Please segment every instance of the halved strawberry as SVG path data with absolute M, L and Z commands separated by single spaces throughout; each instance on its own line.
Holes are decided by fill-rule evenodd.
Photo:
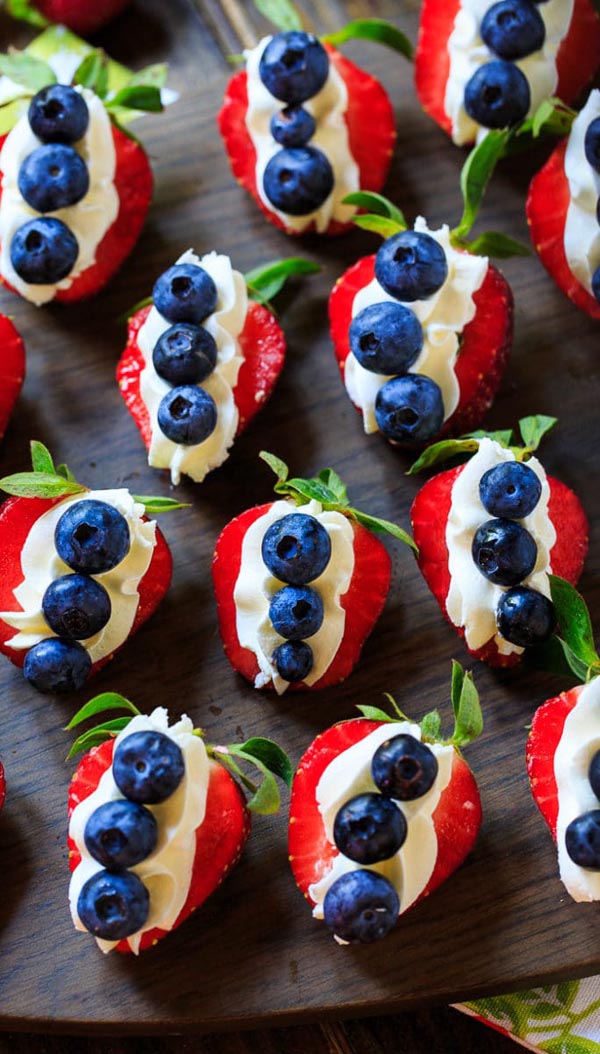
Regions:
M 3 766 L 0 761 L 0 810 L 4 804 L 6 793 L 6 784 L 5 771 Z
M 32 4 L 38 9 L 43 16 L 53 22 L 65 25 L 76 33 L 86 36 L 95 32 L 119 14 L 128 4 L 131 0 L 101 0 L 92 4 L 85 0 L 32 0 Z
M 0 391 L 0 438 L 4 435 L 9 419 L 23 383 L 25 375 L 25 351 L 23 342 L 13 323 L 8 317 L 0 314 L 0 372 L 1 376 Z
M 562 736 L 566 719 L 575 706 L 583 689 L 583 685 L 579 685 L 547 701 L 534 712 L 527 744 L 527 770 L 534 798 L 555 840 L 559 806 L 554 761 L 557 749 Z

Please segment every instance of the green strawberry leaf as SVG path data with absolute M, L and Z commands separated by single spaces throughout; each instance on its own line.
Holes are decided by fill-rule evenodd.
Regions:
M 357 39 L 374 41 L 382 44 L 403 55 L 411 61 L 414 56 L 414 46 L 407 36 L 396 27 L 383 19 L 373 18 L 369 19 L 357 19 L 350 22 L 339 31 L 325 35 L 321 40 L 336 47 L 350 40 Z
M 453 660 L 452 667 L 451 690 L 451 699 L 455 720 L 454 734 L 445 742 L 459 748 L 471 742 L 481 734 L 483 727 L 483 718 L 477 690 L 474 684 L 471 672 L 465 672 L 457 661 Z
M 377 533 L 386 533 L 407 545 L 418 555 L 418 548 L 409 533 L 395 523 L 363 513 L 349 506 L 347 512 L 362 525 Z
M 347 488 L 340 476 L 331 467 L 318 472 L 318 477 L 331 493 L 335 495 L 340 505 L 348 505 Z
M 354 205 L 366 209 L 369 213 L 395 221 L 398 226 L 398 230 L 406 229 L 408 225 L 402 211 L 388 199 L 379 193 L 366 191 L 357 191 L 345 196 L 342 202 L 344 204 Z
M 278 777 L 290 788 L 293 776 L 293 767 L 287 754 L 272 740 L 262 737 L 253 737 L 242 743 L 238 749 L 244 752 L 245 756 L 261 762 L 272 774 Z
M 75 740 L 70 749 L 66 759 L 69 760 L 79 752 L 86 751 L 110 738 L 114 737 L 127 726 L 131 718 L 129 717 L 120 717 L 105 722 L 83 733 Z
M 46 27 L 51 24 L 49 20 L 43 16 L 39 10 L 32 5 L 31 0 L 6 0 L 6 7 L 9 14 L 13 17 L 24 21 L 37 27 Z
M 84 492 L 87 488 L 73 481 L 66 479 L 62 476 L 46 472 L 37 472 L 33 471 L 13 474 L 0 479 L 0 489 L 13 496 L 32 498 L 51 498 Z
M 490 231 L 480 235 L 471 241 L 451 235 L 451 242 L 455 248 L 463 249 L 474 255 L 478 255 L 503 259 L 518 256 L 530 256 L 532 251 L 530 247 L 500 232 Z
M 510 132 L 506 130 L 490 130 L 476 147 L 471 150 L 462 168 L 460 176 L 460 185 L 463 198 L 463 213 L 458 226 L 451 234 L 451 239 L 456 238 L 460 240 L 469 234 L 475 221 L 487 185 L 497 163 L 504 153 Z
M 277 812 L 281 803 L 280 793 L 273 773 L 261 757 L 249 753 L 236 744 L 225 747 L 214 747 L 210 748 L 211 755 L 236 775 L 250 792 L 251 796 L 247 803 L 248 808 L 252 811 L 262 815 L 271 814 Z M 257 768 L 263 779 L 258 786 L 248 778 L 233 757 L 243 760 Z M 291 764 L 288 762 L 291 772 Z
M 66 464 L 62 463 L 56 467 L 56 474 L 71 482 L 76 482 L 73 474 Z
M 115 692 L 104 692 L 89 700 L 72 718 L 64 728 L 65 731 L 69 731 L 90 718 L 104 712 L 116 709 L 125 709 L 135 716 L 141 713 L 134 704 L 123 696 Z
M 352 219 L 352 223 L 362 229 L 370 231 L 375 233 L 386 239 L 401 231 L 406 230 L 406 224 L 399 225 L 397 221 L 377 214 L 368 213 L 355 215 Z
M 536 112 L 529 118 L 517 126 L 512 133 L 516 137 L 529 136 L 536 138 L 543 134 L 562 137 L 569 133 L 577 112 L 568 106 L 555 96 L 542 101 Z
M 262 451 L 259 455 L 262 460 L 269 466 L 278 478 L 278 483 L 283 483 L 288 479 L 289 473 L 288 466 L 280 459 L 274 455 L 266 451 Z
M 254 0 L 256 7 L 261 14 L 280 30 L 303 30 L 302 22 L 299 14 L 290 0 Z
M 537 450 L 542 438 L 557 424 L 557 418 L 545 415 L 534 415 L 519 420 L 519 430 L 525 450 L 529 453 L 531 453 Z
M 442 732 L 441 725 L 441 717 L 438 711 L 434 710 L 425 715 L 420 723 L 422 736 L 423 740 L 427 740 L 436 742 L 440 741 Z
M 408 470 L 406 475 L 413 475 L 422 470 L 459 456 L 468 456 L 477 450 L 481 439 L 488 438 L 511 450 L 517 460 L 524 461 L 537 449 L 542 438 L 556 423 L 558 419 L 544 415 L 535 415 L 519 420 L 519 429 L 524 445 L 520 446 L 512 445 L 513 435 L 512 429 L 489 432 L 478 430 L 455 439 L 441 440 L 426 448 Z
M 51 67 L 44 61 L 24 51 L 20 52 L 15 51 L 8 54 L 0 54 L 0 73 L 24 88 L 32 95 L 47 85 L 56 83 L 57 78 Z
M 357 708 L 366 719 L 375 721 L 388 722 L 393 722 L 397 720 L 397 717 L 393 716 L 377 707 L 361 704 L 357 704 Z
M 173 511 L 177 509 L 190 507 L 190 503 L 186 503 L 180 502 L 175 499 L 159 496 L 132 495 L 133 499 L 143 505 L 147 515 L 156 515 L 165 512 Z
M 163 89 L 166 85 L 168 73 L 168 66 L 164 63 L 152 64 L 133 73 L 128 82 L 127 87 L 142 86 L 152 86 L 158 89 Z
M 414 475 L 425 469 L 459 456 L 468 456 L 477 451 L 479 444 L 476 438 L 442 440 L 433 444 L 425 449 L 407 471 L 406 475 Z
M 300 257 L 292 257 L 285 259 L 275 260 L 247 272 L 244 277 L 248 288 L 250 298 L 271 309 L 271 302 L 284 286 L 288 278 L 292 276 L 318 273 L 321 269 L 320 265 Z
M 136 303 L 116 318 L 119 323 L 127 323 L 129 319 L 142 309 L 149 306 L 153 306 L 153 298 L 151 294 Z
M 114 110 L 126 110 L 158 113 L 164 110 L 160 89 L 152 85 L 139 84 L 125 86 L 105 101 L 106 109 L 110 112 Z
M 106 53 L 101 49 L 94 49 L 85 56 L 74 74 L 72 83 L 94 91 L 100 98 L 104 99 L 108 89 L 108 59 Z
M 49 474 L 58 474 L 56 469 L 50 452 L 44 444 L 39 441 L 33 440 L 30 443 L 30 447 L 32 463 L 32 467 L 34 471 Z
M 549 575 L 551 595 L 558 623 L 558 636 L 565 651 L 565 655 L 573 672 L 579 672 L 573 668 L 570 657 L 574 656 L 578 663 L 585 671 L 582 681 L 587 679 L 590 671 L 596 673 L 600 672 L 600 658 L 595 648 L 592 624 L 587 606 L 581 594 L 567 581 L 555 575 Z

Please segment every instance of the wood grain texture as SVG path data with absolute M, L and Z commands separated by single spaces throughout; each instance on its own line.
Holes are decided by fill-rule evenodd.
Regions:
M 271 499 L 272 476 L 256 455 L 265 447 L 286 460 L 296 474 L 309 475 L 330 464 L 346 479 L 354 504 L 408 527 L 408 510 L 421 481 L 404 476 L 409 460 L 376 437 L 364 437 L 358 416 L 343 392 L 326 329 L 327 293 L 346 266 L 376 247 L 375 237 L 357 231 L 335 241 L 291 241 L 264 222 L 255 206 L 234 184 L 217 135 L 214 118 L 229 71 L 216 40 L 190 0 L 139 0 L 99 38 L 115 57 L 135 67 L 168 58 L 181 100 L 162 117 L 146 118 L 135 127 L 152 159 L 157 190 L 145 230 L 127 265 L 107 290 L 87 304 L 37 309 L 0 290 L 0 310 L 11 313 L 27 343 L 27 382 L 0 451 L 0 475 L 27 467 L 29 438 L 39 438 L 89 486 L 129 485 L 136 493 L 171 493 L 168 477 L 146 467 L 143 445 L 117 391 L 113 372 L 126 335 L 118 316 L 149 292 L 156 277 L 187 247 L 228 251 L 239 270 L 298 251 L 322 264 L 322 274 L 285 294 L 279 308 L 289 341 L 288 361 L 271 403 L 237 442 L 229 461 L 200 487 L 185 482 L 175 492 L 192 507 L 161 520 L 175 559 L 174 584 L 161 609 L 88 688 L 69 701 L 39 696 L 7 662 L 0 665 L 0 749 L 7 772 L 8 796 L 0 821 L 0 866 L 4 878 L 0 910 L 0 1026 L 7 1030 L 122 1033 L 235 1030 L 391 1012 L 598 972 L 600 959 L 597 935 L 598 906 L 571 903 L 556 875 L 555 850 L 529 793 L 524 766 L 525 731 L 535 705 L 564 687 L 556 678 L 519 668 L 501 674 L 477 665 L 475 675 L 487 717 L 484 734 L 467 755 L 479 781 L 484 810 L 484 827 L 471 859 L 434 895 L 405 916 L 393 934 L 378 947 L 340 949 L 313 920 L 287 869 L 285 816 L 258 819 L 241 864 L 193 920 L 141 958 L 103 957 L 88 936 L 74 933 L 67 908 L 66 793 L 72 765 L 64 764 L 68 738 L 61 729 L 75 710 L 95 692 L 116 689 L 145 709 L 164 704 L 174 716 L 186 710 L 212 741 L 229 742 L 254 733 L 277 738 L 296 763 L 312 737 L 333 721 L 354 715 L 357 702 L 380 704 L 382 691 L 391 691 L 415 718 L 437 705 L 449 722 L 448 686 L 452 656 L 472 665 L 424 585 L 409 551 L 392 543 L 393 585 L 384 613 L 348 683 L 322 694 L 274 697 L 256 692 L 229 669 L 218 638 L 209 571 L 214 541 L 225 523 L 244 508 Z M 534 257 L 506 262 L 502 269 L 517 294 L 514 356 L 488 425 L 502 428 L 533 412 L 555 414 L 561 421 L 541 452 L 545 467 L 581 494 L 591 521 L 591 551 L 581 586 L 594 612 L 600 598 L 600 492 L 597 484 L 600 378 L 597 325 L 568 304 Z M 407 62 L 370 44 L 352 44 L 347 53 L 383 80 L 397 110 L 399 140 L 387 192 L 412 217 L 422 212 L 432 224 L 457 222 L 461 212 L 458 175 L 463 156 L 418 109 Z M 545 154 L 540 151 L 499 168 L 478 225 L 526 239 L 523 204 L 528 181 Z M 415 36 L 417 4 L 389 2 L 365 5 Z M 3 43 L 25 41 L 28 33 L 1 17 Z

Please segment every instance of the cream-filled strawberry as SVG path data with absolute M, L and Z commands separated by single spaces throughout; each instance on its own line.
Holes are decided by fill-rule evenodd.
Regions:
M 518 662 L 525 648 L 548 640 L 555 626 L 555 613 L 550 597 L 550 573 L 576 583 L 588 548 L 588 523 L 577 496 L 562 483 L 546 475 L 541 463 L 531 454 L 555 419 L 525 418 L 520 424 L 524 447 L 510 447 L 512 433 L 444 442 L 425 452 L 417 468 L 460 454 L 474 454 L 465 465 L 440 473 L 427 482 L 413 502 L 411 516 L 419 566 L 448 621 L 456 628 L 471 653 L 494 666 L 509 666 Z
M 69 864 L 72 874 L 68 896 L 75 928 L 94 934 L 101 951 L 139 952 L 151 946 L 183 922 L 210 895 L 237 862 L 250 832 L 250 812 L 275 812 L 280 804 L 273 772 L 289 783 L 292 770 L 285 754 L 272 741 L 256 738 L 241 746 L 211 747 L 186 715 L 170 725 L 167 711 L 159 707 L 146 717 L 128 700 L 110 693 L 110 706 L 128 709 L 133 715 L 97 727 L 78 738 L 71 755 L 92 741 L 96 744 L 80 761 L 69 790 Z M 257 763 L 265 778 L 248 802 L 232 775 L 240 760 Z M 87 704 L 71 721 L 69 729 L 98 712 L 107 696 L 101 696 Z M 246 776 L 245 787 L 254 787 Z
M 272 687 L 280 694 L 289 688 L 323 688 L 346 678 L 358 660 L 363 643 L 380 615 L 390 585 L 390 560 L 386 550 L 372 531 L 385 531 L 412 545 L 410 538 L 396 525 L 359 512 L 349 505 L 344 484 L 333 470 L 324 470 L 316 480 L 289 479 L 287 467 L 277 457 L 262 455 L 279 477 L 275 491 L 290 498 L 247 510 L 224 527 L 217 541 L 213 563 L 213 576 L 219 621 L 225 651 L 233 667 L 257 687 Z
M 131 0 L 100 0 L 91 4 L 85 0 L 7 0 L 7 8 L 10 14 L 38 26 L 48 20 L 70 28 L 73 32 L 84 35 L 95 33 L 124 10 Z
M 441 738 L 441 722 L 437 710 L 426 716 L 420 724 L 409 720 L 398 709 L 393 717 L 367 706 L 369 717 L 341 722 L 319 735 L 304 754 L 293 781 L 290 808 L 289 845 L 290 863 L 298 886 L 313 907 L 314 918 L 323 919 L 339 943 L 368 943 L 386 936 L 401 915 L 440 885 L 461 863 L 473 847 L 481 821 L 481 806 L 477 785 L 458 748 L 476 737 L 482 729 L 481 712 L 471 677 L 454 664 L 451 692 L 455 716 L 455 731 L 447 741 Z
M 0 314 L 0 438 L 3 436 L 13 409 L 22 387 L 25 376 L 25 350 L 23 342 L 13 322 L 6 316 Z

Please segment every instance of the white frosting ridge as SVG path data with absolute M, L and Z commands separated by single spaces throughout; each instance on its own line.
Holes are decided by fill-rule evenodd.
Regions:
M 126 518 L 130 532 L 130 549 L 124 559 L 110 571 L 91 576 L 107 590 L 111 603 L 111 615 L 106 625 L 96 635 L 80 642 L 88 652 L 93 663 L 113 653 L 129 636 L 139 605 L 139 584 L 149 568 L 155 545 L 156 522 L 142 520 L 144 508 L 124 489 L 88 491 L 72 496 L 57 504 L 40 516 L 31 527 L 21 553 L 22 581 L 13 593 L 23 610 L 0 612 L 0 618 L 19 632 L 7 641 L 8 646 L 16 650 L 26 650 L 43 640 L 57 635 L 49 628 L 42 611 L 42 599 L 50 583 L 60 576 L 74 573 L 58 556 L 54 543 L 54 533 L 56 524 L 67 508 L 82 500 L 100 500 L 113 506 Z
M 217 361 L 215 369 L 199 385 L 213 397 L 217 410 L 217 423 L 213 432 L 202 443 L 194 445 L 178 444 L 167 438 L 159 427 L 157 417 L 160 401 L 174 387 L 158 375 L 153 365 L 152 354 L 157 340 L 172 324 L 153 306 L 138 334 L 138 344 L 146 363 L 140 377 L 140 392 L 151 418 L 151 440 L 147 462 L 153 467 L 170 469 L 172 483 L 178 484 L 183 473 L 200 483 L 208 472 L 225 462 L 236 434 L 239 416 L 233 393 L 244 357 L 238 338 L 244 327 L 248 308 L 247 288 L 243 276 L 233 269 L 229 257 L 212 252 L 200 258 L 189 249 L 176 262 L 201 266 L 214 281 L 218 296 L 216 310 L 200 324 L 211 334 L 217 345 Z
M 322 89 L 302 105 L 316 120 L 316 130 L 308 145 L 315 147 L 327 156 L 334 173 L 334 186 L 328 198 L 314 212 L 301 216 L 292 216 L 275 208 L 266 195 L 263 186 L 263 173 L 270 159 L 282 149 L 270 133 L 270 120 L 286 105 L 272 95 L 263 83 L 258 72 L 261 55 L 273 37 L 269 36 L 262 39 L 254 49 L 246 51 L 248 104 L 246 116 L 246 126 L 256 152 L 256 183 L 258 192 L 265 206 L 279 217 L 288 228 L 301 232 L 314 223 L 317 232 L 325 231 L 333 219 L 341 223 L 348 223 L 356 211 L 355 207 L 341 204 L 343 197 L 360 189 L 360 175 L 358 166 L 351 153 L 345 115 L 348 104 L 347 88 L 344 81 L 330 59 L 328 77 Z
M 196 848 L 196 830 L 204 820 L 210 773 L 210 763 L 203 740 L 194 734 L 192 721 L 186 715 L 169 728 L 167 710 L 158 707 L 152 714 L 135 716 L 115 740 L 115 749 L 130 733 L 151 730 L 165 734 L 179 746 L 184 756 L 185 770 L 182 781 L 172 795 L 160 804 L 146 806 L 153 814 L 158 824 L 158 841 L 155 850 L 140 863 L 128 869 L 137 875 L 148 889 L 150 896 L 149 915 L 143 927 L 126 939 L 130 949 L 137 954 L 143 934 L 149 930 L 159 928 L 168 931 L 172 928 L 182 909 L 188 896 Z M 88 852 L 84 839 L 86 823 L 93 812 L 104 802 L 124 799 L 115 782 L 111 765 L 103 774 L 95 791 L 76 806 L 70 818 L 69 833 L 81 855 L 81 861 L 72 873 L 69 890 L 70 908 L 75 928 L 87 932 L 78 915 L 77 906 L 81 890 L 86 881 L 104 868 Z M 111 951 L 119 942 L 97 939 L 97 944 L 104 953 Z
M 474 534 L 482 524 L 494 518 L 486 511 L 479 497 L 479 482 L 487 470 L 501 463 L 517 460 L 512 452 L 489 438 L 480 440 L 479 450 L 464 467 L 453 484 L 450 513 L 446 527 L 446 540 L 450 577 L 450 586 L 446 602 L 447 615 L 456 626 L 464 627 L 466 645 L 473 650 L 477 650 L 493 639 L 499 652 L 504 655 L 523 652 L 523 648 L 509 642 L 498 633 L 495 614 L 498 602 L 506 587 L 494 584 L 480 572 L 473 558 L 471 549 Z M 550 598 L 550 590 L 548 576 L 551 572 L 550 554 L 556 540 L 556 532 L 548 513 L 550 490 L 546 474 L 538 459 L 533 457 L 526 462 L 541 482 L 542 488 L 540 499 L 532 512 L 518 522 L 530 532 L 537 546 L 537 560 L 532 573 L 521 582 Z
M 261 551 L 262 540 L 267 530 L 273 523 L 290 514 L 304 514 L 313 516 L 326 528 L 331 542 L 331 556 L 325 570 L 308 585 L 319 593 L 323 602 L 324 616 L 321 628 L 307 641 L 313 652 L 314 666 L 303 682 L 310 686 L 320 679 L 332 663 L 342 640 L 345 626 L 345 611 L 340 602 L 350 586 L 354 567 L 353 527 L 347 517 L 336 511 L 323 511 L 320 503 L 314 500 L 297 508 L 284 500 L 278 500 L 248 528 L 243 540 L 240 569 L 234 591 L 236 611 L 236 632 L 241 646 L 250 649 L 256 656 L 260 670 L 255 680 L 255 687 L 260 688 L 272 682 L 277 694 L 283 694 L 289 683 L 281 678 L 271 660 L 273 650 L 285 640 L 275 630 L 269 618 L 269 608 L 272 596 L 286 584 L 274 577 L 263 562 Z
M 569 186 L 570 202 L 567 212 L 564 234 L 564 247 L 568 265 L 578 281 L 592 294 L 592 275 L 600 265 L 600 227 L 597 217 L 597 204 L 600 197 L 600 175 L 587 161 L 584 148 L 585 133 L 591 122 L 600 116 L 600 89 L 593 89 L 586 104 L 573 123 L 565 152 L 564 167 Z

